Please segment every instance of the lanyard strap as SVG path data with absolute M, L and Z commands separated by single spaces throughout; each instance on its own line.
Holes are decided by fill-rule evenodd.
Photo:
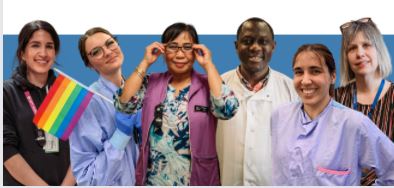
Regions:
M 32 110 L 35 115 L 37 111 L 37 110 L 36 106 L 33 101 L 30 93 L 28 90 L 25 90 L 24 95 L 25 93 L 25 96 L 28 101 L 29 105 Z
M 36 128 L 37 138 L 35 139 L 42 148 L 47 152 L 48 149 L 44 148 L 46 147 L 47 138 L 45 132 L 41 129 L 37 127 Z M 26 89 L 24 92 L 25 96 L 28 101 L 29 105 L 35 115 L 37 112 L 37 108 L 31 96 L 30 92 Z M 48 84 L 46 87 L 46 93 L 48 93 Z
M 372 104 L 370 109 L 368 113 L 369 118 L 372 119 L 372 112 L 374 109 L 380 96 L 383 89 L 384 83 L 385 85 L 385 81 L 383 78 L 382 80 L 379 87 Z M 357 92 L 356 83 L 355 85 L 353 95 L 353 109 L 357 110 L 358 106 L 357 99 Z
M 28 101 L 29 105 L 32 110 L 35 115 L 37 111 L 36 105 L 35 105 L 33 100 L 32 99 L 30 92 L 26 89 L 24 93 L 26 98 Z M 48 86 L 46 86 L 46 93 L 48 93 Z

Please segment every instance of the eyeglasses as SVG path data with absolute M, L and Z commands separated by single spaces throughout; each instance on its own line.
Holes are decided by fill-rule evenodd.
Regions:
M 179 45 L 176 43 L 168 43 L 166 46 L 166 50 L 169 52 L 173 53 L 177 53 L 181 48 L 184 53 L 189 53 L 193 51 L 193 44 L 191 43 L 185 43 L 181 46 L 177 46 Z
M 367 17 L 366 18 L 362 18 L 355 21 L 351 20 L 353 21 L 347 22 L 345 23 L 340 26 L 340 29 L 343 34 L 346 30 L 347 29 L 354 24 L 367 23 L 372 22 L 371 18 Z
M 111 38 L 107 40 L 106 41 L 104 45 L 93 48 L 88 54 L 89 55 L 93 58 L 98 59 L 102 58 L 104 54 L 104 46 L 108 49 L 112 51 L 116 49 L 118 47 L 118 43 L 117 43 L 116 39 Z

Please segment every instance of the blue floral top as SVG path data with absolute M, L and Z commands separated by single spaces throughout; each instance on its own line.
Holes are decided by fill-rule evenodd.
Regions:
M 185 185 L 189 185 L 190 181 L 191 171 L 190 133 L 188 116 L 187 112 L 188 96 L 190 85 L 181 90 L 177 96 L 175 96 L 176 89 L 168 84 L 166 97 L 160 109 L 154 109 L 162 114 L 158 119 L 156 116 L 151 125 L 149 133 L 150 154 L 148 160 L 147 181 L 147 185 L 160 185 L 164 186 Z M 230 88 L 226 85 L 222 83 L 221 96 L 216 98 L 211 94 L 210 100 L 211 102 L 210 109 L 214 116 L 220 119 L 229 119 L 235 114 L 239 106 L 238 101 Z M 148 82 L 148 76 L 144 78 L 143 85 L 136 95 L 132 97 L 128 103 L 120 103 L 119 99 L 122 89 L 120 89 L 115 97 L 115 106 L 120 111 L 128 113 L 134 113 L 141 108 L 142 103 Z

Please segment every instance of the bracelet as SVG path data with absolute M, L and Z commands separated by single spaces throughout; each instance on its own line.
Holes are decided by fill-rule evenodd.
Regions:
M 143 81 L 144 77 L 144 71 L 143 71 L 138 67 L 136 67 L 135 72 L 137 73 L 138 77 L 140 77 Z

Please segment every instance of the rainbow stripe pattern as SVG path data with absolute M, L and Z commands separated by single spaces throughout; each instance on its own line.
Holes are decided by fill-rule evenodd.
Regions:
M 75 81 L 59 73 L 59 74 L 40 107 L 34 117 L 33 121 L 37 127 L 42 129 L 47 132 L 63 140 L 67 140 L 73 129 L 92 98 L 93 93 L 89 91 L 83 87 Z

